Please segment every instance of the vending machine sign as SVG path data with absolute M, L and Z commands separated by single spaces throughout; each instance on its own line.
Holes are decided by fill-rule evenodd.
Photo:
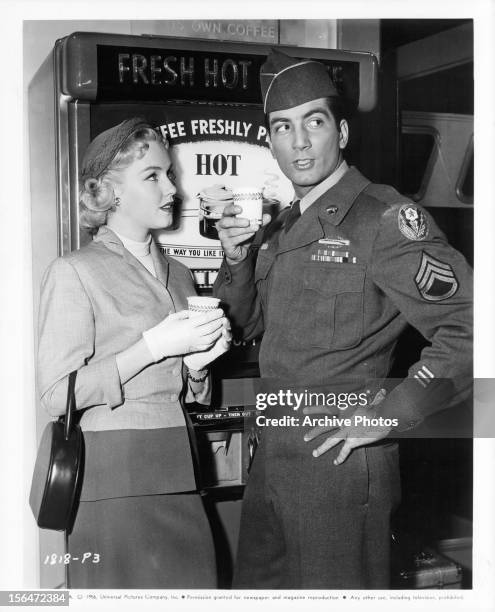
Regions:
M 265 55 L 233 52 L 226 53 L 197 50 L 181 50 L 170 48 L 131 47 L 107 45 L 97 45 L 96 53 L 98 74 L 106 76 L 98 80 L 96 99 L 140 99 L 153 100 L 174 99 L 179 100 L 259 103 L 261 99 L 259 80 L 260 69 L 265 60 Z M 319 60 L 327 66 L 329 74 L 340 93 L 346 96 L 353 105 L 358 105 L 360 96 L 360 62 L 340 57 L 338 61 L 324 58 Z
M 280 208 L 288 205 L 293 195 L 291 184 L 281 172 L 269 150 L 263 112 L 258 107 L 207 105 L 175 105 L 167 108 L 165 113 L 166 121 L 157 127 L 171 144 L 171 154 L 177 181 L 178 201 L 177 220 L 173 229 L 158 231 L 155 237 L 161 249 L 167 254 L 177 258 L 191 268 L 200 289 L 208 289 L 214 281 L 223 255 L 215 225 L 222 215 L 223 208 L 232 201 L 232 190 L 250 185 L 263 193 L 264 211 L 276 214 Z
M 157 49 L 99 45 L 97 51 L 98 71 L 110 77 L 98 83 L 98 98 L 120 98 L 139 97 L 147 99 L 157 99 L 172 98 L 190 100 L 232 101 L 241 99 L 245 102 L 258 102 L 259 96 L 258 74 L 265 57 L 258 55 L 217 53 L 198 51 L 181 51 L 170 49 Z
M 62 93 L 74 99 L 97 101 L 176 101 L 242 103 L 262 103 L 259 82 L 259 70 L 271 48 L 268 44 L 250 44 L 187 39 L 148 35 L 144 36 L 75 32 L 61 41 L 59 52 L 64 74 L 60 84 Z M 378 63 L 373 54 L 332 49 L 316 49 L 283 46 L 278 48 L 295 57 L 316 59 L 326 65 L 330 76 L 340 93 L 348 99 L 351 105 L 361 111 L 369 111 L 376 105 L 377 93 Z M 227 22 L 227 30 L 238 30 L 243 27 L 247 35 L 249 26 Z M 252 23 L 251 33 L 266 31 L 266 26 Z

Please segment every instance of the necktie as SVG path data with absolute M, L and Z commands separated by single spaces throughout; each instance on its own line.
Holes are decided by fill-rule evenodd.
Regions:
M 293 204 L 287 216 L 285 224 L 285 232 L 287 233 L 295 223 L 301 216 L 300 207 L 300 200 L 296 200 Z

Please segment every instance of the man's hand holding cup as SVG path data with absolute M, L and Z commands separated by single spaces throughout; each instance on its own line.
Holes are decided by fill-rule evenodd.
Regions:
M 271 219 L 271 215 L 262 213 L 263 198 L 262 191 L 255 187 L 242 187 L 233 190 L 234 203 L 225 207 L 221 218 L 216 225 L 220 241 L 229 265 L 239 263 L 245 259 L 248 253 L 249 242 L 261 226 L 267 225 Z

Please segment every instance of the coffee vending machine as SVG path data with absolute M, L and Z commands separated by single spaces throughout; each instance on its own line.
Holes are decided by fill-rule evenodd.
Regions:
M 266 45 L 164 37 L 76 32 L 56 42 L 53 52 L 45 61 L 29 86 L 29 126 L 31 169 L 34 298 L 37 305 L 40 278 L 51 260 L 87 243 L 92 237 L 80 228 L 78 219 L 79 167 L 86 147 L 97 134 L 129 117 L 142 116 L 168 139 L 177 182 L 177 202 L 173 228 L 156 232 L 155 239 L 163 252 L 190 267 L 199 294 L 210 295 L 223 255 L 214 224 L 221 215 L 221 201 L 215 196 L 220 190 L 252 185 L 262 188 L 266 211 L 273 215 L 290 203 L 293 194 L 291 186 L 279 169 L 269 150 L 259 87 L 259 70 L 271 48 Z M 257 376 L 257 339 L 248 344 L 235 341 L 230 353 L 214 367 L 213 398 L 211 407 L 188 406 L 196 432 L 204 476 L 203 486 L 215 502 L 232 548 L 236 523 L 250 463 L 257 445 L 258 433 L 255 426 L 254 383 Z M 281 46 L 281 50 L 296 57 L 316 59 L 324 63 L 337 87 L 357 111 L 371 111 L 377 103 L 378 61 L 371 53 Z M 48 418 L 38 414 L 38 433 Z

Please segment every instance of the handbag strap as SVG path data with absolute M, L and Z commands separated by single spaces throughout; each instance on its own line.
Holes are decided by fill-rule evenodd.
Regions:
M 76 409 L 75 394 L 75 382 L 77 374 L 77 370 L 74 371 L 69 374 L 68 386 L 66 408 L 65 421 L 64 432 L 64 436 L 65 440 L 68 440 L 70 436 L 73 417 L 73 413 L 74 413 Z

